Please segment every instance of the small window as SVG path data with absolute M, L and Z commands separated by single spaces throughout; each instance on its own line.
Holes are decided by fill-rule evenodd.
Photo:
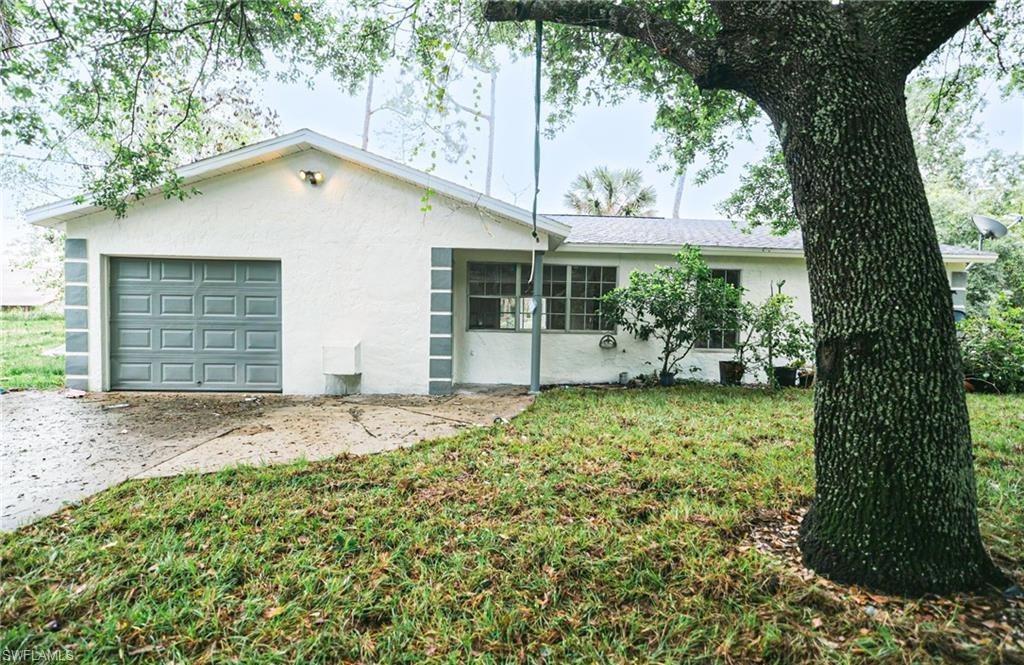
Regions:
M 967 292 L 968 274 L 964 271 L 955 271 L 950 274 L 951 295 L 955 310 L 965 310 L 967 303 Z
M 736 347 L 738 336 L 738 331 L 734 328 L 724 328 L 722 329 L 714 329 L 710 331 L 707 339 L 698 341 L 695 345 L 697 348 L 714 349 L 731 349 Z M 729 284 L 737 288 L 741 287 L 741 271 L 737 269 L 712 269 L 712 276 L 723 279 Z

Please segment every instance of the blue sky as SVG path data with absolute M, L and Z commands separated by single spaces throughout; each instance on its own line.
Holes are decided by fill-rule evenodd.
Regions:
M 649 156 L 659 137 L 651 129 L 654 106 L 634 100 L 616 106 L 583 108 L 553 140 L 543 139 L 540 204 L 542 212 L 568 212 L 561 200 L 571 181 L 580 171 L 602 164 L 615 168 L 633 167 L 642 169 L 646 182 L 657 189 L 659 214 L 671 215 L 675 179 L 673 173 L 660 171 Z M 497 80 L 497 106 L 495 164 L 492 193 L 497 197 L 529 208 L 532 182 L 532 61 L 504 62 Z M 265 103 L 279 112 L 282 132 L 306 127 L 359 146 L 361 139 L 365 94 L 346 95 L 327 77 L 319 77 L 314 90 L 295 84 L 268 83 Z M 738 142 L 726 171 L 703 185 L 695 185 L 691 174 L 683 198 L 680 214 L 685 217 L 721 217 L 714 207 L 736 187 L 745 163 L 759 159 L 770 136 L 766 126 L 754 133 L 754 142 Z M 979 119 L 985 127 L 982 140 L 1008 151 L 1024 152 L 1024 95 L 1001 101 L 994 85 L 987 95 L 988 104 Z M 438 163 L 434 172 L 443 177 L 483 190 L 486 132 L 470 132 L 471 150 L 478 157 L 471 165 Z M 373 120 L 369 150 L 394 158 L 400 155 L 377 131 L 384 128 L 388 120 L 386 114 L 376 114 Z M 375 99 L 386 97 L 389 84 L 387 76 L 376 84 Z M 413 166 L 428 167 L 432 161 L 426 155 L 412 162 Z M 973 151 L 980 152 L 985 146 L 976 144 Z

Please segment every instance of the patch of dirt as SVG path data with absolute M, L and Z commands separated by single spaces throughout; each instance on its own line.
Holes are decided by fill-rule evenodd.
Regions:
M 743 550 L 755 549 L 776 559 L 784 569 L 785 573 L 806 583 L 813 582 L 825 596 L 822 600 L 832 607 L 858 608 L 880 625 L 892 625 L 898 619 L 901 624 L 916 624 L 921 622 L 953 620 L 955 627 L 942 633 L 924 636 L 923 646 L 936 655 L 952 661 L 973 662 L 972 651 L 974 647 L 997 645 L 1003 663 L 1024 664 L 1024 597 L 1009 598 L 999 594 L 985 595 L 961 594 L 951 597 L 910 598 L 873 592 L 856 586 L 851 587 L 837 584 L 804 567 L 798 543 L 799 526 L 808 506 L 800 506 L 784 512 L 768 512 L 759 514 L 750 521 L 748 534 L 738 549 Z M 1019 580 L 1022 570 L 1013 570 L 1014 562 L 1001 561 L 1001 565 Z M 836 646 L 846 640 L 846 635 L 830 636 Z M 813 628 L 821 628 L 821 619 L 816 619 Z
M 0 503 L 0 529 L 11 529 L 129 478 L 216 471 L 233 465 L 282 463 L 299 459 L 322 459 L 342 454 L 367 454 L 409 446 L 424 440 L 449 435 L 465 428 L 487 426 L 497 421 L 506 422 L 533 401 L 523 390 L 488 394 L 456 395 L 442 398 L 422 396 L 346 396 L 295 397 L 272 394 L 123 392 L 99 393 L 66 390 L 13 392 L 2 396 L 3 428 L 0 457 L 6 476 Z

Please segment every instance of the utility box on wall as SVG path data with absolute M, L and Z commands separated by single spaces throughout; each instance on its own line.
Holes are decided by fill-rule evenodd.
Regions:
M 322 351 L 323 365 L 323 371 L 326 376 L 326 389 L 329 394 L 348 394 L 359 391 L 360 376 L 362 372 L 361 357 L 361 342 L 355 341 L 353 342 L 342 342 L 323 347 Z

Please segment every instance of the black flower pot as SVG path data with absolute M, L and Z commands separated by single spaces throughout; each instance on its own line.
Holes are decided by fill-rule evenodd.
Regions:
M 735 361 L 719 361 L 720 375 L 720 383 L 723 385 L 740 385 L 745 372 L 745 367 L 742 363 Z
M 782 387 L 793 387 L 796 385 L 797 369 L 790 367 L 774 367 L 773 372 L 776 384 Z
M 675 372 L 661 372 L 659 378 L 659 382 L 662 387 L 670 387 L 675 385 Z

